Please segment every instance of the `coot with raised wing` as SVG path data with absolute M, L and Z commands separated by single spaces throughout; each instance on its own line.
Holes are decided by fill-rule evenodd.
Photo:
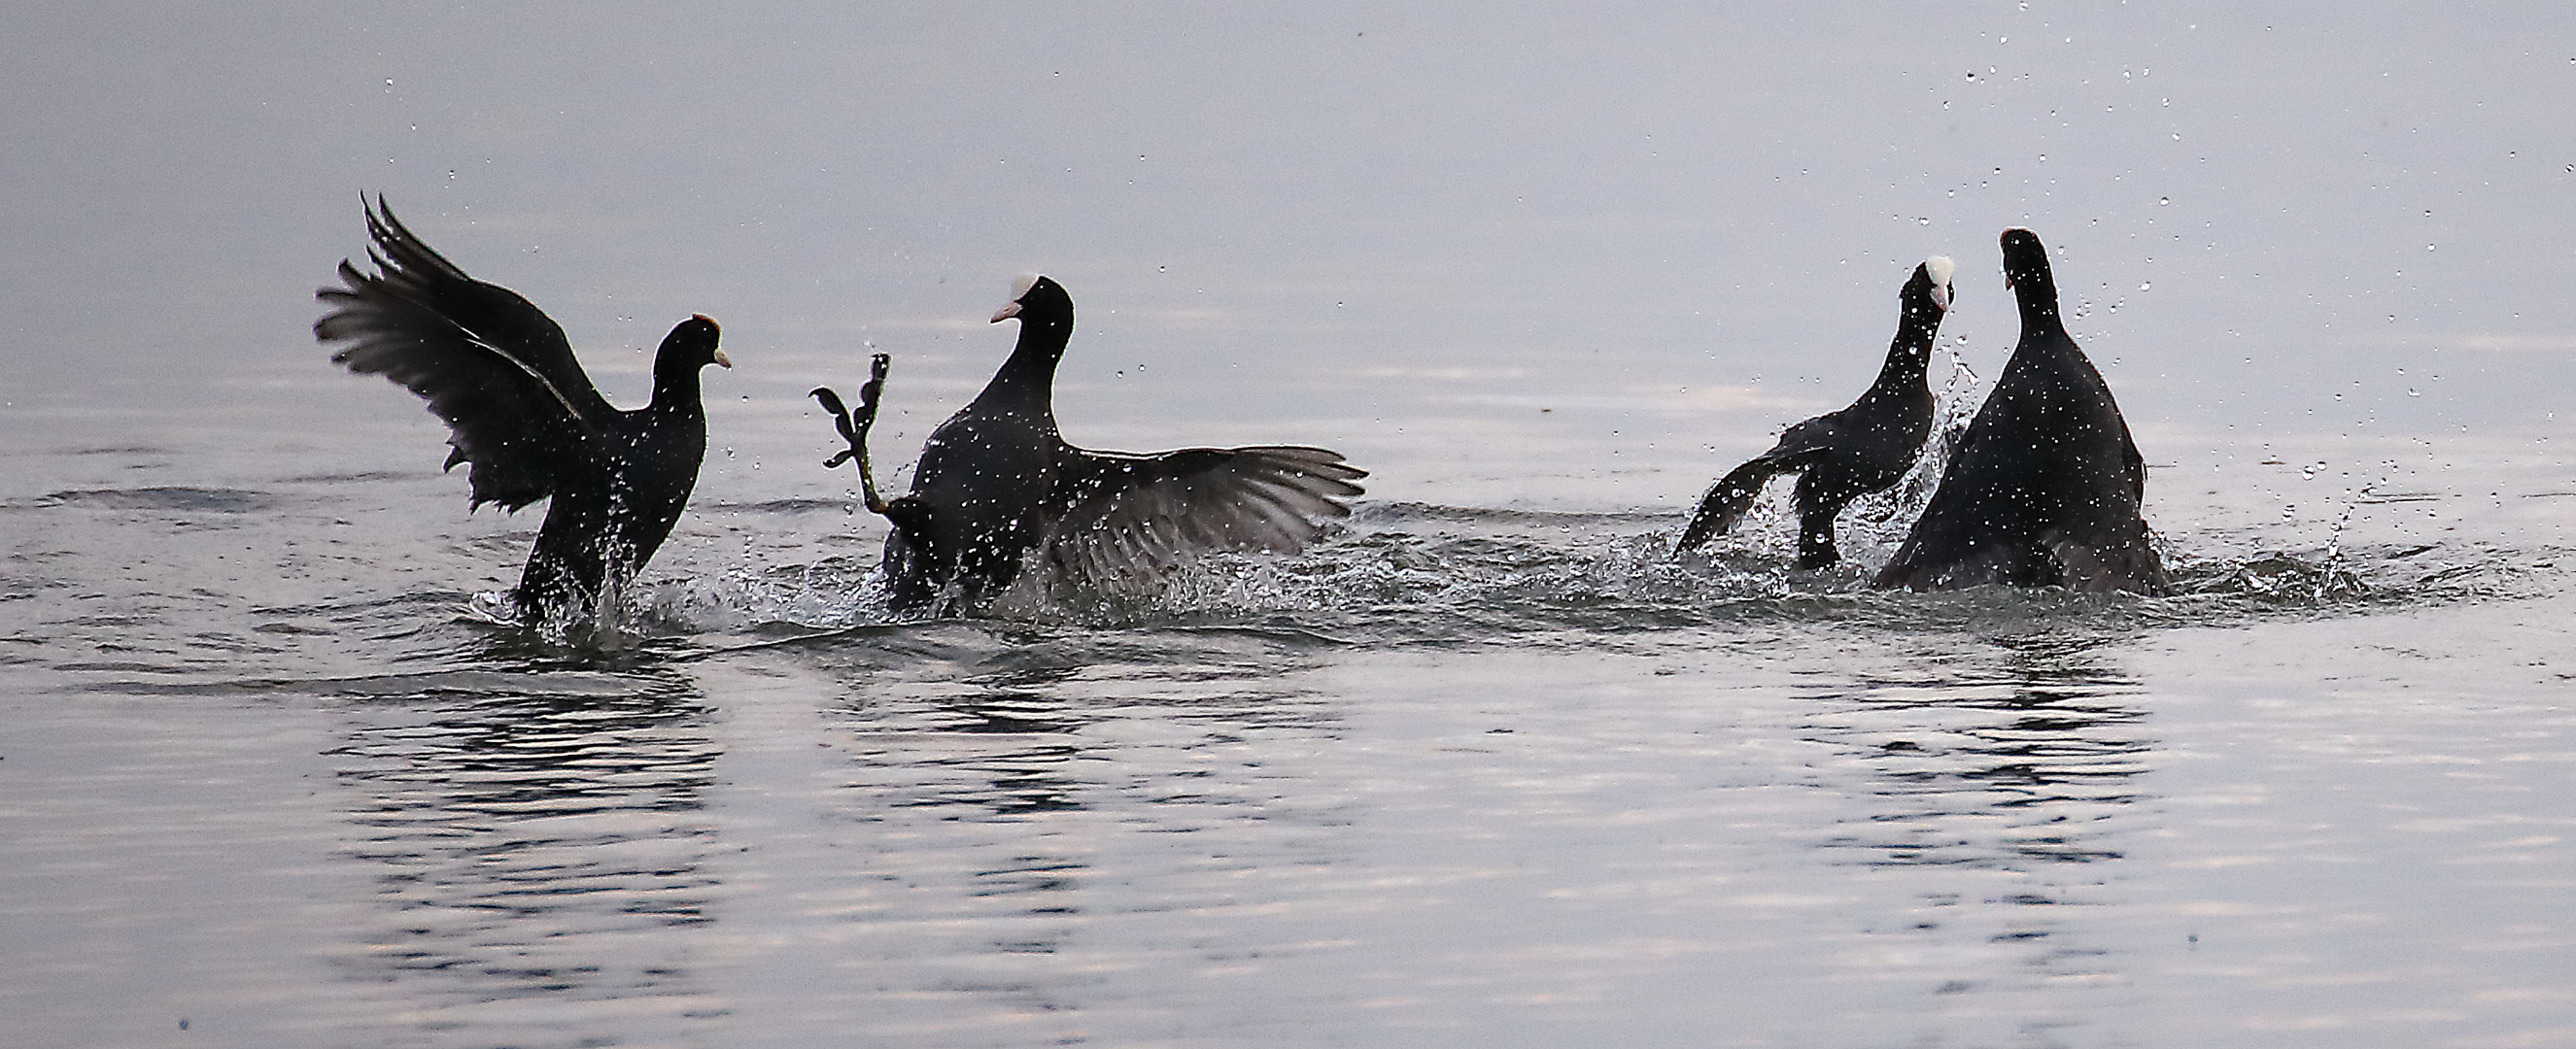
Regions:
M 1952 299 L 1953 260 L 1935 256 L 1918 265 L 1900 292 L 1900 324 L 1876 381 L 1853 405 L 1791 426 L 1772 449 L 1736 468 L 1708 489 L 1677 545 L 1682 551 L 1694 548 L 1732 529 L 1774 475 L 1800 473 L 1794 493 L 1801 526 L 1796 568 L 1814 570 L 1840 561 L 1834 533 L 1836 516 L 1855 498 L 1892 487 L 1910 468 L 1933 425 L 1934 401 L 1926 386 L 1927 358 Z
M 626 586 L 653 556 L 682 512 L 702 463 L 706 439 L 699 373 L 705 365 L 732 366 L 718 347 L 719 325 L 701 314 L 680 322 L 663 341 L 656 356 L 652 401 L 642 409 L 616 410 L 592 386 L 559 326 L 528 300 L 504 288 L 473 279 L 406 229 L 380 196 L 367 215 L 373 274 L 344 259 L 338 272 L 346 287 L 325 287 L 316 294 L 332 309 L 316 322 L 315 334 L 323 342 L 349 342 L 331 358 L 356 373 L 382 375 L 421 396 L 450 429 L 448 467 L 468 463 L 472 509 L 491 501 L 512 512 L 540 499 L 552 498 L 514 598 L 522 623 L 590 627 L 612 626 Z
M 1062 440 L 1052 409 L 1052 381 L 1074 325 L 1073 302 L 1061 284 L 1041 275 L 991 319 L 1021 321 L 1017 347 L 979 396 L 933 431 L 916 466 L 911 493 L 889 501 L 879 496 L 866 457 L 866 434 L 879 406 L 888 361 L 880 354 L 854 413 L 829 389 L 814 390 L 851 447 L 829 464 L 858 460 L 866 504 L 891 522 L 883 563 L 894 609 L 979 612 L 1032 569 L 1051 598 L 1135 592 L 1202 554 L 1227 550 L 1296 551 L 1320 536 L 1329 520 L 1345 516 L 1365 474 L 1328 449 L 1293 446 L 1198 448 L 1147 454 L 1081 449 Z

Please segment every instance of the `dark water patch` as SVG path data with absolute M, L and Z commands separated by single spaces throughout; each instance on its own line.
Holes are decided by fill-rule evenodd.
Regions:
M 1504 525 L 1560 529 L 1595 528 L 1610 525 L 1635 525 L 1667 522 L 1674 516 L 1666 511 L 1555 511 L 1447 506 L 1427 503 L 1398 501 L 1361 503 L 1348 521 L 1352 526 L 1372 529 L 1417 522 L 1442 522 L 1483 525 Z
M 336 678 L 259 678 L 213 681 L 160 682 L 127 680 L 96 682 L 82 686 L 85 691 L 117 694 L 191 696 L 274 696 L 287 695 L 356 699 L 430 699 L 442 697 L 510 697 L 591 701 L 647 695 L 669 688 L 667 680 L 591 671 L 514 672 L 485 670 L 457 670 L 425 673 Z M 165 668 L 141 664 L 98 663 L 72 669 L 162 672 Z
M 693 504 L 692 511 L 703 514 L 749 513 L 754 514 L 798 515 L 828 512 L 854 517 L 860 505 L 857 500 L 849 498 L 783 498 L 770 500 L 747 502 L 706 502 Z
M 2446 501 L 2449 497 L 2438 493 L 2426 492 L 2391 492 L 2367 491 L 2352 497 L 2351 502 L 2355 505 L 2381 505 Z
M 468 614 L 478 595 L 473 592 L 442 588 L 426 588 L 398 593 L 294 603 L 267 603 L 245 609 L 249 616 L 279 620 L 321 620 L 344 625 L 370 620 L 397 616 L 408 617 L 426 613 Z
M 1240 692 L 1247 681 L 1266 681 L 1310 665 L 1326 650 L 1342 647 L 1303 631 L 1248 627 L 1196 627 L 1104 629 L 967 620 L 942 620 L 918 623 L 855 627 L 754 644 L 709 648 L 681 660 L 732 658 L 758 651 L 772 651 L 846 681 L 867 682 L 881 675 L 916 684 L 929 682 L 978 694 L 999 695 L 1145 681 L 1169 691 L 1175 704 L 1188 705 L 1191 693 L 1209 687 L 1227 696 Z
M 170 673 L 193 672 L 194 668 L 167 666 L 145 662 L 109 660 L 105 661 L 73 661 L 53 664 L 52 669 L 73 672 L 110 673 Z M 149 688 L 148 684 L 136 687 Z
M 276 505 L 276 499 L 268 493 L 240 489 L 175 486 L 151 486 L 129 489 L 95 489 L 59 491 L 30 500 L 0 505 L 4 509 L 49 508 L 67 506 L 93 507 L 110 509 L 229 514 L 249 513 L 269 509 Z
M 402 471 L 376 470 L 295 475 L 279 479 L 279 483 L 294 485 L 330 485 L 368 483 L 417 479 L 423 475 L 417 471 Z

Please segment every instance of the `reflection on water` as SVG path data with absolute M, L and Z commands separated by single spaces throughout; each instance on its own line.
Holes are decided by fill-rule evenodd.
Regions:
M 716 754 L 706 703 L 682 678 L 575 673 L 438 675 L 413 684 L 428 687 L 349 703 L 346 743 L 332 750 L 350 819 L 359 827 L 346 854 L 370 866 L 385 915 L 346 964 L 359 979 L 405 985 L 404 998 L 434 1009 L 431 1027 L 455 1025 L 495 1003 L 531 998 L 583 1000 L 686 996 L 694 993 L 689 942 L 666 931 L 707 922 L 714 880 L 704 862 L 716 843 L 714 826 L 700 814 Z
M 2150 829 L 2154 811 L 2138 788 L 2154 749 L 2140 731 L 2151 696 L 2101 654 L 2106 638 L 2061 630 L 1999 638 L 1996 653 L 1942 681 L 1866 681 L 1862 687 L 1820 690 L 1804 737 L 1833 749 L 1858 779 L 1838 786 L 1857 811 L 1837 819 L 1819 845 L 1850 863 L 1901 876 L 1914 902 L 1903 921 L 1871 927 L 1865 935 L 1921 962 L 1921 989 L 1935 996 L 1991 996 L 2006 1010 L 2056 1029 L 2092 1024 L 2060 1000 L 2039 998 L 2044 988 L 2126 982 L 2125 964 L 2112 945 L 2126 938 L 2113 908 L 2127 844 Z
M 1868 791 L 1875 812 L 1829 845 L 1862 851 L 1868 863 L 2001 866 L 2119 859 L 2120 851 L 2103 841 L 2103 825 L 2138 801 L 2131 779 L 2144 770 L 2149 744 L 2132 737 L 2145 712 L 2135 704 L 2140 688 L 2083 648 L 2039 640 L 2016 646 L 2007 668 L 1938 684 L 1886 683 L 1824 697 L 1839 702 L 1810 727 L 1814 739 L 1839 747 L 1883 781 Z
M 935 625 L 866 644 L 832 644 L 796 654 L 800 668 L 822 667 L 843 691 L 824 713 L 821 731 L 840 742 L 828 814 L 844 822 L 838 860 L 866 889 L 828 921 L 857 921 L 867 949 L 834 960 L 853 984 L 898 989 L 878 998 L 884 1030 L 938 1037 L 950 1044 L 1039 1044 L 1133 1023 L 1167 981 L 1204 982 L 1212 968 L 1246 968 L 1243 952 L 1266 942 L 1259 920 L 1298 899 L 1302 885 L 1348 850 L 1322 831 L 1346 819 L 1342 797 L 1296 757 L 1330 743 L 1340 724 L 1330 705 L 1303 681 L 1314 654 L 1275 639 L 1239 631 L 1000 633 L 957 625 Z
M 59 688 L 12 711 L 105 761 L 69 761 L 0 737 L 12 786 L 17 921 L 53 942 L 101 943 L 9 970 L 41 997 L 108 970 L 154 1009 L 118 1031 L 290 1018 L 241 1044 L 833 1044 L 859 1025 L 884 1044 L 1579 1044 L 1612 1030 L 1633 1043 L 1703 1044 L 1717 1030 L 1748 1044 L 2123 1044 L 2146 987 L 2166 1006 L 2260 960 L 2175 910 L 2238 906 L 2257 862 L 2281 865 L 2273 941 L 2314 948 L 2301 979 L 2343 979 L 2341 928 L 2304 917 L 2314 826 L 2337 826 L 2331 863 L 2397 843 L 2351 816 L 2341 756 L 2294 751 L 2305 767 L 2212 748 L 2268 739 L 2152 674 L 2153 648 L 2194 631 L 2393 631 L 2392 650 L 2480 651 L 2490 632 L 2427 647 L 2413 624 L 2454 604 L 2514 616 L 2506 597 L 2562 586 L 2557 546 L 2469 536 L 2342 535 L 2321 548 L 2253 527 L 2185 535 L 2180 597 L 1861 593 L 1858 574 L 1791 574 L 1759 528 L 1713 554 L 1671 557 L 1668 513 L 1560 513 L 1388 502 L 1306 556 L 1217 562 L 1157 605 L 1032 623 L 890 622 L 869 595 L 870 537 L 790 545 L 827 526 L 801 505 L 730 507 L 742 545 L 682 544 L 658 568 L 653 637 L 613 655 L 556 650 L 461 614 L 472 591 L 507 585 L 525 537 L 455 529 L 451 489 L 419 483 L 422 510 L 360 510 L 349 487 L 120 485 L 112 478 L 48 484 L 1 508 L 16 536 L 0 575 L 0 659 Z M 159 971 L 120 961 L 116 925 L 136 913 L 212 930 L 193 909 L 238 898 L 324 901 L 262 910 L 272 962 L 208 983 L 210 945 Z M 2478 775 L 2546 795 L 2549 763 L 2506 759 L 2505 735 L 2462 730 L 2430 792 L 2434 814 L 2493 807 L 2445 790 Z M 2305 673 L 2254 698 L 2342 740 L 2355 706 Z M 181 891 L 86 873 L 168 840 L 194 880 Z M 207 772 L 314 762 L 338 785 L 288 798 Z M 2411 696 L 2378 712 L 2391 753 L 2424 752 L 2425 708 Z M 2490 941 L 2520 934 L 2517 882 L 2477 915 Z M 2261 806 L 2268 821 L 2167 826 L 2164 813 Z M 220 808 L 223 816 L 172 836 L 149 813 Z M 239 727 L 251 713 L 323 741 L 288 745 Z M 2418 874 L 2457 851 L 2427 842 L 2398 866 Z M 2553 694 L 2516 678 L 2494 688 L 2511 703 Z M 2536 833 L 2507 842 L 2535 856 L 2564 849 Z M 229 890 L 227 878 L 288 886 L 258 897 Z M 262 991 L 297 1004 L 213 1008 Z

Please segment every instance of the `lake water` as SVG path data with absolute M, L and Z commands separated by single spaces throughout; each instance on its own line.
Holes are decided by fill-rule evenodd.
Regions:
M 115 10 L 35 15 L 7 44 L 14 256 L 0 273 L 17 313 L 0 432 L 0 1044 L 36 1046 L 2576 1046 L 2575 456 L 2563 411 L 2576 328 L 2563 287 L 2576 163 L 2566 11 L 1971 9 L 1954 5 L 1758 17 L 1693 13 L 1024 13 L 1011 8 L 382 14 L 267 7 L 233 20 Z M 1962 263 L 1934 377 L 1965 412 L 2012 345 L 1993 236 L 2027 222 L 2055 248 L 2075 333 L 2112 381 L 2151 465 L 2147 510 L 2182 585 L 2173 597 L 1865 593 L 1863 569 L 1795 575 L 1780 491 L 1705 556 L 1668 549 L 1699 489 L 1797 418 L 1843 403 L 1875 372 L 1911 262 L 1939 250 Z M 868 585 L 881 537 L 805 388 L 856 385 L 871 347 L 896 357 L 878 459 L 900 465 L 1007 352 L 1012 330 L 982 322 L 1026 267 L 1063 279 L 1082 308 L 1058 403 L 1070 439 L 1097 447 L 1316 442 L 1374 472 L 1349 524 L 1305 555 L 1213 562 L 1153 602 L 1005 620 L 897 621 Z M 363 246 L 355 188 L 382 188 L 430 243 L 562 319 L 612 400 L 642 399 L 646 347 L 691 310 L 718 316 L 738 369 L 707 375 L 713 448 L 691 512 L 646 576 L 639 642 L 609 653 L 555 649 L 477 614 L 515 576 L 538 518 L 468 512 L 433 419 L 397 388 L 337 372 L 310 338 L 311 289 Z M 1844 550 L 1866 567 L 1889 556 L 1920 493 L 1847 513 Z

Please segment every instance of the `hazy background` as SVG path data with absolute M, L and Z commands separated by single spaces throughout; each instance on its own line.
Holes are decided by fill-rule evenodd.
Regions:
M 1038 1044 L 2288 1046 L 2565 1045 L 2576 1026 L 2576 715 L 2567 704 L 2576 489 L 2564 370 L 2576 357 L 2576 5 L 1956 3 L 1811 7 L 1405 5 L 13 5 L 0 35 L 0 981 L 0 1044 L 83 1046 Z M 1944 343 L 1991 380 L 2017 333 L 1994 238 L 2022 223 L 2055 248 L 2074 332 L 2110 376 L 2151 464 L 2148 513 L 2193 592 L 2156 601 L 2021 591 L 1852 595 L 1858 573 L 1791 578 L 1786 516 L 1765 511 L 1713 557 L 1669 555 L 1679 508 L 1788 421 L 1848 401 L 1879 367 L 1907 269 L 1933 251 L 1962 263 Z M 861 379 L 869 346 L 898 357 L 879 461 L 894 466 L 1003 359 L 1015 331 L 984 322 L 1026 269 L 1063 279 L 1082 310 L 1058 400 L 1070 438 L 1109 447 L 1290 440 L 1335 446 L 1375 473 L 1353 528 L 1304 555 L 1198 575 L 1140 622 L 884 624 L 866 577 L 878 547 L 806 388 Z M 613 400 L 643 397 L 647 348 L 693 310 L 721 318 L 737 369 L 707 374 L 713 450 L 691 509 L 649 571 L 658 637 L 587 669 L 467 611 L 516 580 L 537 515 L 474 514 L 416 397 L 329 365 L 312 291 L 365 245 L 360 193 L 379 190 L 436 247 L 561 319 Z M 1904 522 L 1857 506 L 1842 526 L 1856 563 L 1886 556 Z
M 1549 500 L 1510 485 L 1519 461 L 1589 454 L 1631 438 L 1656 480 L 1588 499 L 1672 505 L 1801 413 L 1846 401 L 1877 368 L 1907 266 L 1936 251 L 1961 259 L 1960 304 L 1944 339 L 1991 378 L 2017 329 L 1993 247 L 1999 229 L 2027 223 L 2055 249 L 2074 327 L 2149 445 L 2280 434 L 2546 436 L 2575 358 L 2576 9 L 2566 5 L 1949 3 L 1778 10 L 1776 5 L 1136 5 L 1130 4 L 20 5 L 0 46 L 0 300 L 8 303 L 0 427 L 24 446 L 66 415 L 132 414 L 138 440 L 239 442 L 242 428 L 347 433 L 352 457 L 431 469 L 442 433 L 397 390 L 335 373 L 309 335 L 314 288 L 364 245 L 359 193 L 382 190 L 420 234 L 476 275 L 528 294 L 565 325 L 613 400 L 640 401 L 646 348 L 690 311 L 718 317 L 739 370 L 710 380 L 716 442 L 805 485 L 830 438 L 817 417 L 759 423 L 816 381 L 855 382 L 868 344 L 898 357 L 885 460 L 908 463 L 922 433 L 989 375 L 1011 336 L 982 323 L 1021 271 L 1058 276 L 1082 310 L 1061 404 L 1069 437 L 1103 446 L 1269 439 L 1334 444 L 1379 470 L 1376 493 L 1409 496 L 1407 457 L 1489 460 L 1488 499 Z

